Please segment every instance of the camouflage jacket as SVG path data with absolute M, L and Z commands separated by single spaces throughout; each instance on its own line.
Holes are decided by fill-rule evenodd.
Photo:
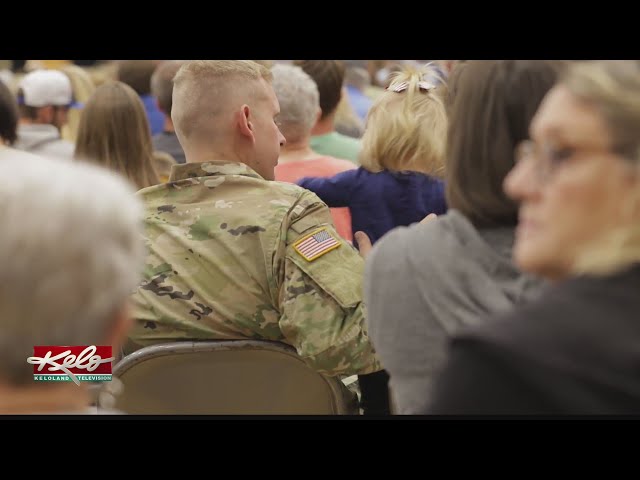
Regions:
M 381 369 L 365 329 L 362 295 L 363 261 L 356 250 L 339 237 L 333 226 L 328 208 L 316 195 L 295 185 L 265 180 L 244 164 L 225 162 L 174 165 L 169 183 L 146 188 L 137 193 L 145 203 L 145 242 L 148 250 L 142 283 L 132 297 L 135 324 L 129 338 L 141 345 L 180 340 L 229 339 L 252 338 L 279 341 L 292 345 L 311 367 L 326 375 L 345 375 L 370 373 Z

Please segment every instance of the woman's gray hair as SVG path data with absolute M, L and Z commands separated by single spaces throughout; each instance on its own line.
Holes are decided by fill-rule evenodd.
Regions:
M 320 109 L 318 88 L 314 80 L 298 66 L 277 64 L 272 68 L 273 78 L 273 87 L 280 105 L 280 112 L 279 119 L 281 131 L 289 143 L 295 143 L 309 135 L 317 120 Z
M 0 362 L 0 381 L 18 385 L 33 381 L 32 366 L 25 361 L 33 354 L 33 346 L 68 346 L 101 345 L 108 341 L 116 316 L 139 281 L 144 255 L 144 246 L 141 233 L 142 206 L 134 195 L 134 188 L 124 179 L 102 168 L 92 165 L 45 158 L 26 161 L 9 157 L 0 162 L 0 223 L 2 227 L 0 238 Z

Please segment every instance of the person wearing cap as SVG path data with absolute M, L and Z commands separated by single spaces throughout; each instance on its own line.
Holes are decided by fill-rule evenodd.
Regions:
M 61 129 L 67 122 L 68 109 L 73 105 L 72 87 L 69 78 L 63 73 L 56 70 L 37 70 L 25 75 L 19 84 L 18 99 L 20 114 L 20 120 L 18 128 L 18 138 L 13 147 L 21 150 L 63 159 L 73 159 L 74 144 L 61 138 Z

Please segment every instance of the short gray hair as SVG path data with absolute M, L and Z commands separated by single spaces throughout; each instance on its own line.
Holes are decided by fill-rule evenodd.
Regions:
M 100 345 L 107 341 L 115 315 L 138 284 L 144 257 L 144 245 L 141 234 L 142 206 L 134 195 L 134 189 L 122 178 L 100 167 L 87 164 L 36 158 L 26 161 L 8 156 L 0 164 L 0 223 L 2 227 L 0 238 L 0 363 L 0 381 L 18 385 L 32 381 L 32 366 L 25 361 L 32 355 L 34 345 Z
M 320 107 L 318 87 L 313 79 L 298 66 L 277 64 L 272 68 L 273 78 L 273 87 L 280 105 L 279 119 L 281 124 L 280 129 L 288 142 L 296 142 L 309 134 L 316 122 Z

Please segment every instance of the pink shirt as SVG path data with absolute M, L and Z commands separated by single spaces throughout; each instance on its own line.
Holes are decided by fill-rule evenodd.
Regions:
M 293 183 L 304 177 L 315 177 L 328 178 L 345 171 L 357 168 L 352 162 L 327 156 L 319 156 L 313 159 L 282 163 L 277 165 L 275 169 L 275 179 L 278 181 Z M 353 238 L 351 226 L 351 216 L 348 208 L 331 208 L 330 210 L 333 221 L 337 231 L 343 238 L 351 242 Z

